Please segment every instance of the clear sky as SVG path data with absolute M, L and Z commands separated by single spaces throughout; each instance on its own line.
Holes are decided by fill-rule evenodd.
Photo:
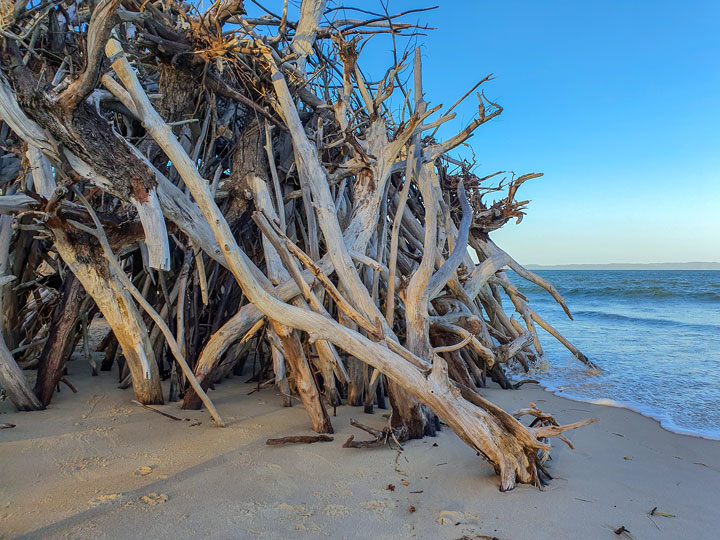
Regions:
M 484 75 L 494 72 L 496 79 L 484 85 L 486 95 L 506 108 L 502 115 L 480 128 L 470 141 L 479 165 L 478 174 L 511 169 L 517 173 L 544 172 L 546 176 L 523 185 L 519 197 L 533 200 L 521 225 L 508 224 L 493 237 L 521 262 L 542 264 L 636 262 L 720 261 L 720 1 L 608 0 L 602 2 L 475 0 L 441 2 L 438 10 L 406 17 L 438 27 L 418 40 L 423 52 L 426 100 L 449 106 Z M 390 38 L 375 38 L 360 57 L 360 64 L 374 72 L 389 65 Z M 476 99 L 468 99 L 445 135 L 469 122 L 477 112 Z M 389 10 L 393 13 L 434 4 L 415 0 L 391 0 Z M 345 2 L 374 11 L 379 1 Z

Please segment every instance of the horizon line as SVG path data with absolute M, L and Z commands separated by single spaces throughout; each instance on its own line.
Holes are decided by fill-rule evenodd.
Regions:
M 720 261 L 688 261 L 686 262 L 650 262 L 648 263 L 634 262 L 586 263 L 567 263 L 549 264 L 529 263 L 524 265 L 528 267 L 545 267 L 550 268 L 554 267 L 583 266 L 601 266 L 605 267 L 610 266 L 633 266 L 638 267 L 661 266 L 713 266 L 720 270 Z

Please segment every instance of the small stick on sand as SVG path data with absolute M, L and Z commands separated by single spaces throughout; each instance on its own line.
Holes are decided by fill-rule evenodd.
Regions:
M 136 400 L 132 400 L 133 403 L 135 403 L 143 408 L 151 411 L 171 419 L 178 421 L 190 421 L 190 419 L 188 418 L 183 419 L 164 412 L 156 409 L 147 405 L 141 403 Z
M 74 393 L 78 393 L 78 391 L 76 387 L 67 379 L 68 378 L 64 376 L 59 380 L 62 382 Z

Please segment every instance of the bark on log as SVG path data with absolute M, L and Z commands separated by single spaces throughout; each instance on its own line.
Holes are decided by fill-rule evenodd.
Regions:
M 63 374 L 65 364 L 72 352 L 75 341 L 73 334 L 77 331 L 78 317 L 81 305 L 85 297 L 85 293 L 81 282 L 70 273 L 63 284 L 61 301 L 56 308 L 50 326 L 49 335 L 40 357 L 36 383 L 33 391 L 43 405 L 48 406 L 52 400 L 55 389 Z

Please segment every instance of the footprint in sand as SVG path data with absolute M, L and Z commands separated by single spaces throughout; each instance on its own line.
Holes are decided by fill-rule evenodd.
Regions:
M 382 516 L 385 512 L 391 505 L 391 503 L 386 501 L 368 501 L 360 502 L 360 506 L 367 510 L 374 511 Z
M 312 496 L 316 498 L 330 502 L 339 498 L 351 496 L 353 495 L 353 492 L 347 489 L 341 489 L 334 491 L 321 491 L 317 490 L 312 492 Z
M 345 516 L 351 513 L 351 509 L 347 506 L 336 504 L 331 504 L 324 507 L 323 511 L 327 516 L 336 517 L 341 516 Z
M 164 504 L 168 500 L 168 496 L 165 494 L 149 493 L 141 497 L 139 499 L 147 504 L 154 505 Z
M 90 506 L 96 506 L 110 502 L 119 499 L 123 495 L 120 493 L 114 493 L 116 494 L 101 495 L 90 500 L 89 503 Z
M 133 474 L 136 476 L 146 476 L 152 473 L 152 467 L 148 466 L 142 466 L 135 470 Z
M 304 523 L 296 524 L 295 527 L 296 530 L 309 531 L 317 533 L 321 531 L 322 529 L 317 525 L 311 522 L 308 522 Z
M 292 505 L 283 502 L 277 505 L 277 509 L 278 511 L 291 519 L 304 518 L 309 517 L 313 514 L 307 508 L 305 504 L 299 505 Z
M 474 514 L 461 512 L 444 510 L 440 512 L 436 522 L 442 525 L 453 525 L 473 522 L 477 522 L 480 517 Z

